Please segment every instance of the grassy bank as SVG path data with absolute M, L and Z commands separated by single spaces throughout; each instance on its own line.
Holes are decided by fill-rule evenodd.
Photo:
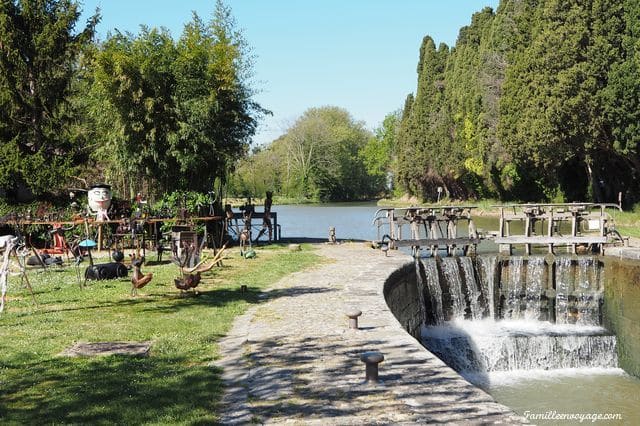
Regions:
M 118 424 L 163 423 L 206 424 L 217 421 L 218 404 L 222 394 L 220 370 L 210 365 L 217 357 L 216 343 L 228 330 L 234 318 L 258 301 L 258 295 L 263 289 L 289 273 L 311 266 L 321 260 L 306 246 L 303 251 L 291 252 L 283 247 L 271 246 L 260 250 L 256 259 L 244 260 L 232 251 L 222 267 L 207 274 L 199 286 L 200 296 L 182 297 L 172 283 L 179 269 L 172 264 L 144 266 L 143 272 L 155 272 L 151 283 L 139 291 L 139 297 L 131 297 L 129 279 L 92 282 L 83 290 L 79 289 L 73 267 L 45 272 L 31 271 L 29 275 L 39 306 L 35 308 L 27 291 L 21 287 L 19 277 L 10 276 L 9 301 L 0 318 L 0 419 L 2 423 L 31 424 L 53 423 Z M 119 356 L 85 358 L 70 358 L 58 356 L 63 350 L 80 341 L 152 341 L 151 355 L 145 359 Z M 240 293 L 240 284 L 248 284 L 248 293 Z
M 302 197 L 293 197 L 273 196 L 273 206 L 282 205 L 291 205 L 312 204 L 317 204 L 321 201 Z M 224 204 L 231 204 L 232 207 L 237 208 L 246 204 L 247 198 L 228 197 L 224 199 Z M 259 208 L 259 207 L 264 206 L 265 198 L 255 198 L 251 198 L 252 204 Z

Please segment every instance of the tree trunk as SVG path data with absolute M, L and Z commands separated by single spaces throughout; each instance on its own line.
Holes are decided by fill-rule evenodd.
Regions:
M 586 158 L 585 164 L 590 183 L 591 183 L 593 202 L 603 202 L 603 197 L 599 177 L 593 173 L 590 160 Z

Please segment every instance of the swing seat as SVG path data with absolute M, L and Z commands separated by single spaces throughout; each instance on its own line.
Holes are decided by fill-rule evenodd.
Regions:
M 60 254 L 68 254 L 70 250 L 65 238 L 61 231 L 62 231 L 62 226 L 58 224 L 54 224 L 54 228 L 52 232 L 53 243 L 52 247 L 39 250 L 40 255 L 45 254 L 51 255 Z

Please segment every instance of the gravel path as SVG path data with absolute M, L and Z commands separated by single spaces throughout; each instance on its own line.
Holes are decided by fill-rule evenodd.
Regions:
M 336 246 L 318 245 L 318 252 L 330 260 L 312 269 L 288 276 L 264 294 L 264 300 L 237 319 L 231 331 L 220 343 L 221 358 L 216 364 L 224 369 L 223 378 L 227 387 L 222 403 L 221 423 L 226 424 L 262 423 L 267 424 L 386 424 L 438 422 L 451 423 L 520 423 L 524 420 L 493 400 L 489 395 L 470 385 L 408 335 L 389 311 L 382 295 L 383 282 L 393 271 L 412 259 L 396 252 L 387 257 L 360 244 L 345 244 Z M 381 385 L 364 384 L 364 366 L 358 355 L 368 350 L 380 350 L 386 358 L 380 365 Z M 351 306 L 362 310 L 358 330 L 350 330 L 345 313 Z

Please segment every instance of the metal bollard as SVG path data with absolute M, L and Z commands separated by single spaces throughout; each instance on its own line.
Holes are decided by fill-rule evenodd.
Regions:
M 349 319 L 349 328 L 352 329 L 358 329 L 358 318 L 362 313 L 361 311 L 354 308 L 353 310 L 347 311 L 346 315 Z
M 245 293 L 249 290 L 248 289 L 247 285 L 242 284 L 240 288 L 241 292 L 241 293 Z
M 365 381 L 368 383 L 379 383 L 378 368 L 378 364 L 384 360 L 384 357 L 382 353 L 377 351 L 371 351 L 363 353 L 360 357 L 361 361 L 366 364 L 366 374 Z

